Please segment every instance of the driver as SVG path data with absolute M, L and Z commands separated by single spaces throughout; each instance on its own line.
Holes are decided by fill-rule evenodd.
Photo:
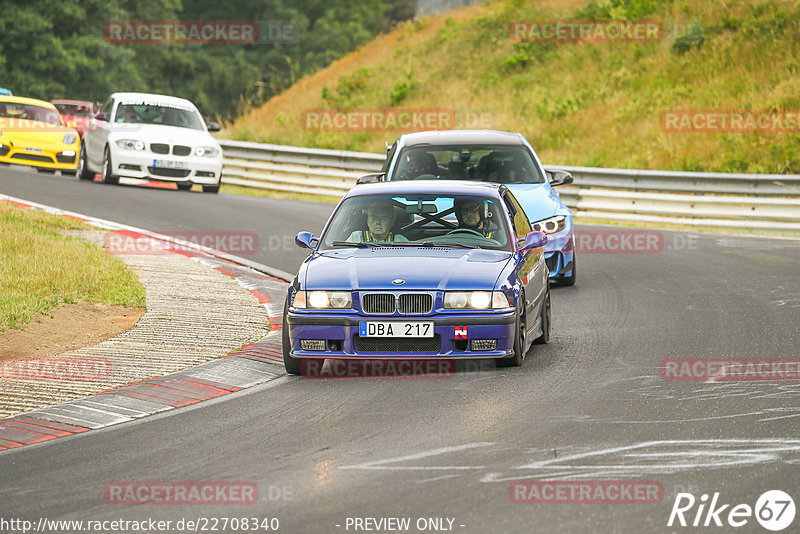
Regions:
M 389 201 L 375 201 L 368 206 L 367 213 L 367 229 L 362 231 L 353 231 L 346 241 L 351 242 L 406 242 L 409 240 L 405 236 L 398 234 L 396 235 L 391 232 L 396 217 L 393 203 Z
M 484 218 L 483 211 L 483 202 L 476 200 L 457 200 L 455 203 L 456 214 L 459 221 L 458 228 L 469 229 L 477 232 L 488 238 L 493 237 L 494 231 L 489 229 L 489 222 Z
M 121 115 L 119 119 L 118 117 L 118 122 L 129 123 L 136 123 L 141 122 L 141 120 L 134 108 L 130 105 L 122 105 L 121 108 Z
M 397 178 L 399 180 L 412 180 L 424 175 L 438 175 L 440 170 L 433 155 L 429 153 L 420 151 L 415 151 L 408 154 L 407 159 L 402 171 Z

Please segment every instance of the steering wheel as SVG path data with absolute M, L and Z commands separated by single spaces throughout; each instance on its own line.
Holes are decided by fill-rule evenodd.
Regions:
M 467 228 L 456 228 L 447 233 L 446 235 L 451 235 L 459 233 L 464 233 L 477 235 L 481 237 L 485 237 L 482 232 L 473 229 Z

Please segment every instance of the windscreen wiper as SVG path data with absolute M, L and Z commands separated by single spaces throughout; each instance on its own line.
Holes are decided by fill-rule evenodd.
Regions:
M 335 241 L 331 244 L 334 246 L 346 246 L 362 248 L 372 248 L 381 246 L 380 244 L 369 242 L 359 241 L 361 242 L 339 241 Z

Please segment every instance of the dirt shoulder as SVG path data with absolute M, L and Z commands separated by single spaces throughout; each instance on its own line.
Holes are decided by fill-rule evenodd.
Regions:
M 63 304 L 57 308 L 32 320 L 24 330 L 8 329 L 0 333 L 0 360 L 24 358 L 37 358 L 51 356 L 104 341 L 133 327 L 145 312 L 146 308 L 86 303 Z

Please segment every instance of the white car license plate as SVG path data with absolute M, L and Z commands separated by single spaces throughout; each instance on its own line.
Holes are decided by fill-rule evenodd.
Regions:
M 25 149 L 26 151 L 36 153 L 43 153 L 43 149 L 39 147 L 32 147 L 26 146 Z
M 360 337 L 434 337 L 434 332 L 433 322 L 396 322 L 360 321 L 359 330 Z
M 189 165 L 185 162 L 180 161 L 164 160 L 153 160 L 153 167 L 157 167 L 177 169 L 187 169 Z

